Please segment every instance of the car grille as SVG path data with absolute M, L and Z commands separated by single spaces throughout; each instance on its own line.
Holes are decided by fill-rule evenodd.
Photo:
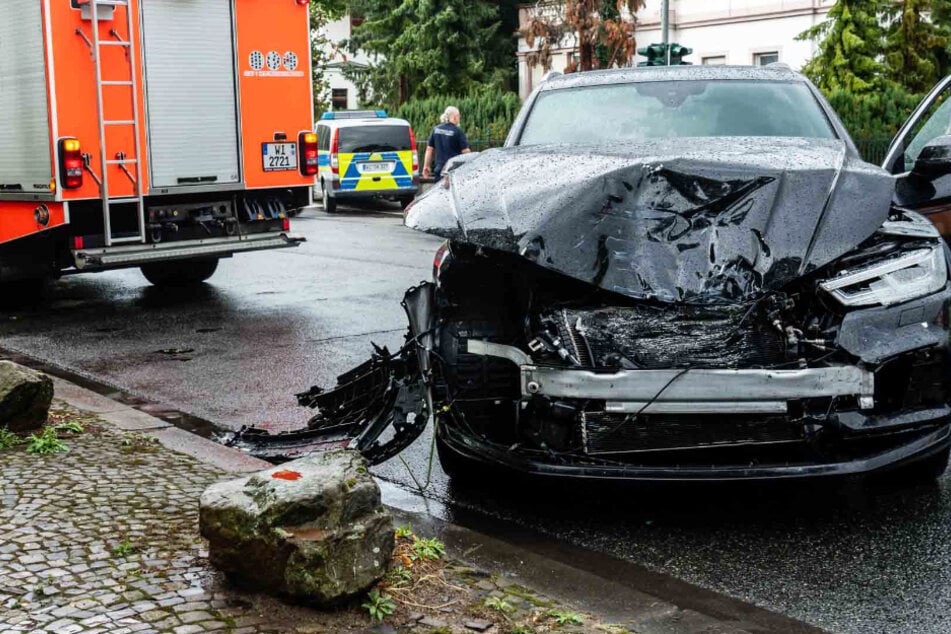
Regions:
M 590 455 L 603 455 L 644 451 L 696 448 L 753 443 L 773 443 L 803 440 L 803 427 L 801 423 L 789 422 L 785 417 L 761 418 L 749 418 L 734 415 L 728 416 L 635 416 L 600 412 L 585 412 L 582 416 L 583 440 L 586 453 Z
M 588 360 L 596 368 L 634 367 L 641 368 L 702 367 L 735 368 L 766 366 L 786 362 L 785 337 L 760 319 L 753 318 L 747 306 L 677 306 L 657 307 L 644 305 L 638 306 L 591 309 L 562 309 L 548 314 L 558 325 L 563 341 L 570 342 L 577 359 Z

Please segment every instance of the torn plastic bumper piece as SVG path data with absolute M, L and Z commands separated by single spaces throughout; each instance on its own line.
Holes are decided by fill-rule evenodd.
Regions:
M 422 284 L 406 292 L 403 303 L 410 322 L 408 343 L 395 354 L 374 345 L 374 353 L 368 361 L 338 377 L 337 386 L 328 392 L 317 386 L 296 396 L 300 405 L 319 410 L 305 428 L 274 434 L 260 428 L 246 427 L 222 439 L 226 445 L 238 448 L 256 457 L 273 462 L 281 462 L 328 449 L 345 448 L 360 451 L 371 464 L 378 464 L 394 456 L 407 447 L 422 433 L 431 417 L 433 409 L 429 372 L 432 343 L 432 284 Z

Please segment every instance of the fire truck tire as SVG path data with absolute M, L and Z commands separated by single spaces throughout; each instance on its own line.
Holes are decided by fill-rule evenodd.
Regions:
M 141 272 L 150 283 L 159 287 L 178 287 L 198 284 L 207 280 L 213 275 L 218 266 L 218 258 L 212 259 L 194 259 L 179 261 L 149 264 L 141 266 Z
M 322 204 L 323 208 L 326 213 L 335 213 L 337 208 L 337 203 L 335 198 L 330 196 L 326 184 L 322 181 L 321 185 L 322 199 Z

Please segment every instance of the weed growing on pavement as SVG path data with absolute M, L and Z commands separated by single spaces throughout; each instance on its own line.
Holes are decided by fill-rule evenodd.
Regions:
M 535 629 L 525 625 L 517 625 L 510 628 L 507 632 L 507 634 L 535 634 Z
M 444 544 L 435 538 L 422 539 L 417 536 L 413 536 L 412 553 L 410 557 L 413 561 L 426 560 L 437 560 L 443 557 L 445 553 L 445 548 Z
M 504 599 L 497 597 L 487 597 L 483 602 L 484 607 L 506 614 L 515 611 L 515 607 L 513 606 Z
M 54 425 L 53 428 L 58 432 L 69 432 L 79 434 L 83 433 L 85 430 L 83 426 L 77 421 L 67 421 Z
M 406 525 L 403 525 L 396 528 L 395 533 L 396 538 L 401 539 L 413 539 L 414 534 L 410 526 Z
M 553 609 L 548 612 L 548 616 L 552 617 L 558 625 L 580 625 L 584 623 L 584 619 L 579 613 L 568 610 Z
M 137 548 L 132 543 L 127 540 L 125 540 L 113 548 L 111 552 L 116 557 L 127 557 L 137 551 Z
M 0 428 L 0 450 L 7 449 L 22 443 L 23 439 L 14 433 L 4 428 Z
M 27 440 L 26 452 L 42 455 L 54 454 L 68 451 L 68 446 L 59 439 L 55 427 L 46 427 L 40 435 L 31 434 Z
M 396 607 L 395 603 L 389 595 L 381 592 L 377 589 L 373 589 L 368 593 L 367 600 L 360 606 L 367 610 L 371 618 L 381 621 L 394 612 Z
M 122 453 L 129 453 L 146 452 L 151 453 L 157 451 L 158 447 L 158 440 L 151 436 L 145 434 L 132 432 L 122 434 L 120 444 Z

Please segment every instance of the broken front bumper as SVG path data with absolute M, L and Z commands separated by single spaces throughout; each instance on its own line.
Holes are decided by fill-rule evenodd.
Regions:
M 614 479 L 685 480 L 773 479 L 866 473 L 909 464 L 941 452 L 951 444 L 951 409 L 944 404 L 886 414 L 876 407 L 876 374 L 862 366 L 845 364 L 803 369 L 643 369 L 600 372 L 587 369 L 535 365 L 530 357 L 518 348 L 471 339 L 466 342 L 468 353 L 507 359 L 518 366 L 522 404 L 540 400 L 572 404 L 580 409 L 581 450 L 573 452 L 556 452 L 495 443 L 447 420 L 438 427 L 439 440 L 448 448 L 467 458 L 534 474 Z

